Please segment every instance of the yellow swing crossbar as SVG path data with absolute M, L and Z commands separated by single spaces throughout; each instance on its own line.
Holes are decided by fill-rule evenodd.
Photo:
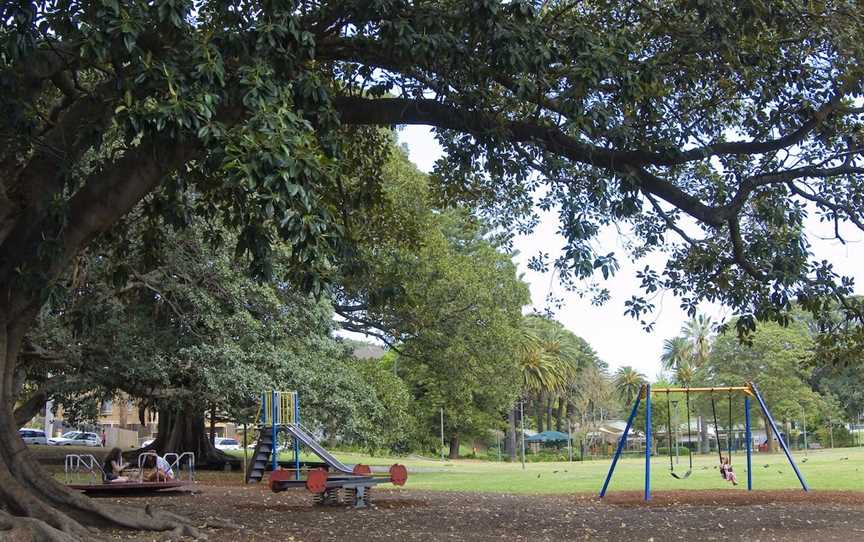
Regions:
M 676 387 L 651 387 L 650 390 L 653 395 L 664 393 L 695 393 L 716 392 L 743 393 L 755 398 L 755 396 L 751 388 L 748 384 L 747 386 L 717 387 L 692 387 L 688 388 Z M 642 396 L 644 398 L 645 389 L 643 387 Z

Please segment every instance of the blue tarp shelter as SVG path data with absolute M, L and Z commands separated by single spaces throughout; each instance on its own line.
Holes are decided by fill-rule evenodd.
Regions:
M 566 442 L 568 439 L 568 434 L 556 431 L 546 431 L 526 438 L 526 442 L 531 443 L 541 443 L 562 442 Z

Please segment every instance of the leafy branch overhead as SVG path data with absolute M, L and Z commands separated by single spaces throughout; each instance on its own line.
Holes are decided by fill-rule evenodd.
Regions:
M 378 243 L 364 221 L 383 211 L 382 171 L 392 136 L 385 128 L 406 124 L 430 124 L 447 153 L 427 186 L 432 208 L 457 207 L 440 215 L 440 236 L 415 221 L 416 231 L 402 231 L 399 222 L 379 235 L 434 242 L 421 246 L 431 255 L 456 245 L 450 264 L 474 257 L 496 262 L 501 255 L 476 241 L 493 237 L 499 247 L 536 224 L 535 205 L 558 213 L 566 245 L 561 253 L 534 258 L 537 268 L 554 268 L 565 285 L 577 288 L 616 271 L 619 255 L 597 246 L 598 233 L 611 224 L 627 235 L 628 255 L 637 258 L 658 250 L 669 256 L 664 269 L 644 269 L 641 288 L 624 306 L 646 325 L 658 290 L 672 290 L 692 315 L 702 300 L 731 306 L 739 332 L 753 331 L 756 319 L 789 323 L 796 300 L 826 330 L 861 329 L 862 306 L 852 281 L 810 254 L 806 227 L 815 216 L 840 240 L 864 225 L 864 107 L 864 17 L 855 2 L 763 2 L 666 0 L 651 2 L 324 0 L 314 2 L 150 0 L 35 0 L 0 4 L 0 345 L 0 521 L 11 522 L 7 509 L 34 519 L 27 527 L 87 540 L 91 534 L 80 522 L 195 533 L 190 524 L 168 514 L 132 509 L 114 512 L 53 486 L 12 435 L 25 337 L 75 259 L 100 236 L 124 239 L 124 233 L 157 221 L 180 227 L 203 222 L 207 243 L 232 242 L 258 277 L 274 275 L 306 292 L 330 289 L 364 329 L 363 312 L 387 316 L 386 292 L 344 280 L 362 272 L 362 247 Z M 496 284 L 474 301 L 489 305 L 503 289 L 509 306 L 524 292 Z M 492 224 L 461 237 L 447 231 L 447 220 Z M 482 344 L 447 336 L 436 338 L 458 350 Z M 416 300 L 444 295 L 440 287 L 411 292 Z M 398 333 L 416 336 L 422 322 L 402 322 Z M 442 263 L 418 271 L 461 276 Z M 151 293 L 167 285 L 137 278 Z M 855 344 L 825 354 L 844 359 Z M 598 286 L 594 299 L 604 302 L 610 295 Z M 144 244 L 157 256 L 159 238 Z M 465 285 L 485 277 L 468 273 Z
M 221 214 L 246 229 L 241 246 L 266 274 L 268 246 L 276 234 L 292 241 L 298 271 L 311 288 L 327 282 L 344 226 L 330 195 L 338 192 L 345 125 L 431 124 L 449 155 L 436 172 L 435 195 L 449 202 L 467 202 L 505 226 L 531 226 L 534 191 L 542 186 L 541 205 L 558 209 L 568 246 L 553 260 L 564 282 L 574 287 L 600 269 L 605 276 L 616 269 L 614 254 L 598 253 L 592 241 L 604 224 L 627 224 L 637 239 L 632 252 L 668 251 L 667 269 L 643 276 L 646 295 L 660 288 L 676 291 L 691 312 L 702 299 L 725 303 L 743 315 L 742 327 L 755 318 L 785 319 L 795 297 L 817 312 L 823 298 L 845 298 L 853 288 L 829 264 L 811 259 L 803 225 L 809 214 L 837 224 L 862 226 L 862 14 L 843 3 L 756 4 L 667 2 L 658 4 L 485 2 L 439 4 L 391 1 L 303 3 L 297 8 L 263 3 L 242 8 L 231 3 L 154 2 L 138 2 L 54 8 L 52 3 L 6 8 L 3 47 L 5 133 L 2 210 L 5 276 L 34 257 L 32 250 L 11 251 L 48 232 L 61 258 L 98 231 L 108 228 L 133 202 L 175 172 L 200 185 L 203 196 L 189 212 Z M 627 310 L 640 319 L 654 308 L 649 298 L 635 296 Z M 111 150 L 97 146 L 111 130 L 123 133 L 127 144 Z M 113 194 L 109 209 L 95 196 L 110 189 Z M 210 181 L 217 170 L 227 174 L 228 182 Z M 861 317 L 859 304 L 847 303 L 849 313 Z M 135 179 L 111 174 L 132 169 Z

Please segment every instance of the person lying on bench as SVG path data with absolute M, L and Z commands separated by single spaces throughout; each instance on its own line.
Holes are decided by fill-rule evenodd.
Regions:
M 162 456 L 156 455 L 155 458 L 155 471 L 145 477 L 145 480 L 149 482 L 165 482 L 173 480 L 175 477 L 172 469 L 170 465 Z
M 104 473 L 104 481 L 110 483 L 128 482 L 129 478 L 125 476 L 122 476 L 122 472 L 129 464 L 125 463 L 122 457 L 122 453 L 120 447 L 115 447 L 109 452 L 104 461 L 103 469 Z

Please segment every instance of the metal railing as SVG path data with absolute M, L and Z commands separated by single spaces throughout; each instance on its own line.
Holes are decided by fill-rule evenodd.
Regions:
M 175 480 L 182 481 L 183 477 L 183 466 L 185 461 L 187 475 L 187 479 L 190 483 L 194 481 L 195 471 L 195 454 L 191 452 L 176 453 L 171 452 L 164 454 L 163 459 L 168 462 L 172 470 L 176 472 Z
M 76 483 L 81 481 L 82 476 L 89 475 L 89 479 L 91 483 L 100 483 L 104 481 L 105 475 L 100 462 L 91 454 L 66 454 L 64 462 L 65 484 Z
M 261 412 L 260 423 L 267 426 L 276 425 L 280 425 L 295 422 L 297 392 L 275 391 L 266 392 L 261 395 Z
M 192 452 L 184 452 L 180 453 L 168 452 L 161 457 L 168 463 L 171 469 L 175 474 L 175 480 L 179 481 L 183 481 L 183 467 L 185 464 L 188 482 L 194 481 L 195 465 L 195 454 Z M 148 468 L 148 464 L 155 468 L 156 462 L 159 455 L 155 452 L 149 451 L 139 454 L 138 459 L 139 481 L 143 481 L 143 473 Z M 148 462 L 148 458 L 152 458 L 152 462 Z
M 105 472 L 100 461 L 91 454 L 66 454 L 64 461 L 64 476 L 66 484 L 73 484 L 86 483 L 95 484 L 105 482 Z M 193 482 L 195 475 L 195 454 L 191 452 L 176 453 L 170 452 L 165 454 L 163 458 L 175 473 L 175 480 Z M 138 455 L 137 466 L 137 473 L 127 476 L 131 481 L 144 482 L 144 472 L 148 469 L 148 465 L 155 467 L 158 454 L 149 450 Z

